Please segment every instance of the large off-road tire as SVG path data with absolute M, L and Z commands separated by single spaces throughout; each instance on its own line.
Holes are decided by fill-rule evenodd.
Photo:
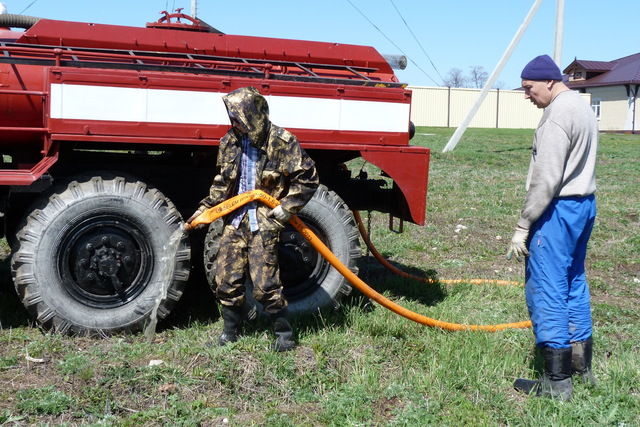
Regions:
M 17 293 L 28 311 L 47 329 L 70 334 L 105 334 L 140 331 L 151 319 L 154 312 L 157 319 L 165 318 L 180 297 L 189 275 L 190 249 L 187 237 L 180 230 L 181 216 L 174 206 L 163 194 L 132 178 L 102 174 L 102 176 L 83 177 L 58 186 L 48 197 L 44 197 L 28 214 L 17 234 L 11 268 Z
M 279 246 L 279 256 L 280 274 L 284 289 L 284 294 L 289 304 L 289 315 L 299 315 L 315 313 L 324 308 L 339 308 L 341 298 L 350 293 L 352 288 L 349 282 L 329 264 L 293 226 L 289 225 L 282 231 Z M 342 199 L 334 192 L 321 185 L 307 205 L 298 213 L 298 217 L 304 222 L 345 266 L 357 274 L 357 261 L 361 255 L 361 251 L 358 230 L 352 213 Z M 205 240 L 204 258 L 206 275 L 210 285 L 215 289 L 215 278 L 216 260 L 222 228 L 222 220 L 218 219 L 210 225 Z M 246 309 L 249 314 L 262 312 L 262 307 L 251 296 L 252 289 L 251 284 L 247 283 L 247 298 Z

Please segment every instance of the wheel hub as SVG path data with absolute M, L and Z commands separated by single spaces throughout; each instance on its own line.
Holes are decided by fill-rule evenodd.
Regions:
M 292 226 L 289 226 L 282 232 L 278 248 L 279 252 L 280 277 L 283 284 L 283 291 L 288 298 L 308 294 L 314 291 L 316 286 L 309 285 L 320 283 L 328 268 L 328 265 L 324 266 L 323 259 L 311 244 L 296 230 Z
M 71 294 L 82 303 L 92 306 L 100 307 L 121 305 L 134 298 L 144 287 L 144 280 L 151 272 L 151 253 L 147 248 L 136 227 L 121 221 L 114 221 L 106 219 L 93 219 L 75 228 L 59 249 L 63 254 L 60 265 L 61 273 Z
M 111 247 L 105 246 L 101 246 L 95 253 L 90 263 L 90 270 L 96 271 L 99 276 L 106 279 L 110 279 L 115 291 L 120 295 L 122 295 L 124 290 L 123 289 L 122 284 L 117 275 L 119 272 L 122 265 L 122 252 Z M 125 243 L 118 242 L 122 247 Z M 93 277 L 93 273 L 87 273 L 90 275 Z M 107 239 L 105 235 L 102 240 Z

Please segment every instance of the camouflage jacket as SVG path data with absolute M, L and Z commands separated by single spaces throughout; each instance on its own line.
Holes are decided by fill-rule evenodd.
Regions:
M 314 162 L 300 145 L 296 137 L 286 130 L 271 123 L 268 116 L 268 105 L 266 99 L 252 86 L 233 91 L 222 98 L 230 115 L 242 123 L 247 130 L 252 144 L 260 149 L 260 153 L 256 168 L 256 188 L 261 190 L 279 200 L 282 207 L 293 213 L 297 213 L 312 197 L 319 184 L 319 180 Z M 240 175 L 241 147 L 242 134 L 236 128 L 231 128 L 220 141 L 217 163 L 219 172 L 214 178 L 209 195 L 199 203 L 202 210 L 216 205 L 236 194 Z

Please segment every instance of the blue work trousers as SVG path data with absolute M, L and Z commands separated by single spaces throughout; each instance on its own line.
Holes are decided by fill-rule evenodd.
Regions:
M 573 342 L 584 341 L 592 336 L 592 322 L 590 304 L 590 295 L 585 272 L 585 262 L 587 247 L 596 215 L 595 197 L 592 195 L 584 197 L 555 198 L 540 218 L 532 224 L 528 246 L 530 255 L 526 262 L 526 277 L 525 291 L 527 304 L 535 335 L 537 347 L 566 348 Z

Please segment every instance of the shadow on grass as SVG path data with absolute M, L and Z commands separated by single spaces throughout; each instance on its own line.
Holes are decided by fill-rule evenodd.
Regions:
M 157 331 L 175 328 L 186 328 L 193 323 L 211 323 L 217 321 L 220 315 L 216 299 L 206 280 L 203 269 L 199 266 L 195 266 L 183 295 L 166 319 L 159 323 Z M 427 305 L 434 305 L 446 298 L 446 292 L 440 284 L 428 284 L 415 280 L 402 278 L 389 271 L 372 257 L 364 257 L 359 261 L 360 275 L 362 280 L 380 294 L 391 293 L 390 298 L 402 297 Z M 32 320 L 16 294 L 10 274 L 10 258 L 0 261 L 0 329 L 32 326 Z M 349 296 L 345 296 L 341 302 L 342 310 L 327 309 L 297 318 L 296 321 L 302 326 L 316 330 L 331 326 L 348 327 L 349 318 L 346 312 L 351 308 L 357 308 L 364 311 L 371 311 L 375 305 L 355 288 Z M 434 270 L 425 271 L 396 263 L 397 268 L 415 276 L 436 279 Z M 258 330 L 267 327 L 268 319 L 260 319 L 256 322 L 249 322 L 249 328 Z
M 208 284 L 202 267 L 197 265 L 193 269 L 183 295 L 166 319 L 162 320 L 158 325 L 158 331 L 176 328 L 181 329 L 189 327 L 192 323 L 214 323 L 221 317 L 215 296 Z M 431 284 L 400 277 L 389 271 L 372 257 L 364 257 L 359 260 L 360 278 L 378 293 L 388 294 L 390 299 L 402 297 L 429 306 L 435 305 L 444 299 L 447 293 L 444 287 L 438 283 Z M 367 312 L 376 306 L 370 299 L 354 288 L 350 295 L 343 297 L 340 311 L 330 308 L 296 318 L 295 321 L 302 326 L 316 330 L 331 326 L 348 327 L 349 319 L 347 313 L 352 307 Z M 23 327 L 32 325 L 32 320 L 16 294 L 10 274 L 10 259 L 0 260 L 0 329 Z M 435 270 L 423 270 L 398 264 L 393 264 L 399 269 L 409 274 L 430 279 L 437 279 Z M 249 322 L 248 328 L 265 329 L 269 319 L 260 319 L 256 322 Z
M 379 293 L 383 294 L 387 292 L 393 296 L 402 297 L 429 306 L 433 306 L 442 301 L 447 295 L 446 288 L 438 282 L 437 272 L 431 269 L 425 270 L 419 268 L 403 265 L 405 264 L 390 262 L 394 267 L 403 272 L 412 276 L 427 280 L 434 283 L 429 283 L 416 279 L 402 277 L 391 271 L 381 264 L 372 256 L 362 257 L 359 263 L 360 273 L 360 278 L 372 288 Z
M 324 330 L 339 329 L 351 329 L 354 317 L 352 313 L 355 310 L 362 313 L 367 313 L 374 310 L 375 305 L 371 300 L 360 293 L 354 290 L 351 294 L 342 298 L 339 309 L 331 307 L 326 307 L 314 312 L 310 312 L 305 314 L 297 314 L 289 319 L 294 331 L 294 338 L 297 342 L 299 334 L 303 331 L 307 333 L 315 334 Z M 273 334 L 273 323 L 267 315 L 263 314 L 251 319 L 245 319 L 243 326 L 243 335 L 247 336 L 252 335 Z
M 446 297 L 445 288 L 438 283 L 429 284 L 410 279 L 400 278 L 382 266 L 372 257 L 362 257 L 358 264 L 361 279 L 380 294 L 388 293 L 391 299 L 402 297 L 430 306 L 435 305 Z M 220 314 L 217 301 L 207 282 L 203 269 L 200 265 L 195 265 L 184 293 L 168 317 L 158 324 L 158 330 L 174 328 L 187 328 L 192 322 L 205 323 L 215 322 L 220 318 Z M 296 316 L 293 320 L 298 326 L 316 331 L 328 327 L 349 327 L 349 311 L 354 308 L 364 311 L 371 311 L 376 305 L 354 287 L 349 296 L 344 296 L 340 302 L 341 308 L 337 310 L 331 307 L 315 312 Z M 249 318 L 245 319 L 245 333 L 257 333 L 270 329 L 270 319 L 263 313 L 254 320 Z M 432 270 L 425 271 L 417 268 L 396 264 L 399 269 L 413 275 L 430 279 L 436 279 L 436 273 Z
M 535 346 L 532 350 L 532 355 L 530 363 L 530 369 L 534 370 L 536 374 L 535 379 L 541 378 L 544 372 L 544 359 L 542 354 L 542 350 Z
M 10 270 L 10 257 L 7 257 L 0 262 L 0 329 L 5 329 L 30 326 L 31 322 L 30 317 L 17 295 L 12 280 Z
M 445 298 L 447 294 L 443 286 L 438 283 L 426 283 L 416 280 L 399 277 L 381 265 L 372 257 L 363 257 L 358 261 L 359 278 L 379 294 L 387 294 L 388 299 L 395 300 L 401 298 L 414 301 L 424 305 L 431 306 L 436 305 Z M 296 316 L 291 320 L 295 331 L 305 330 L 310 333 L 316 333 L 325 329 L 340 328 L 350 328 L 354 319 L 354 311 L 361 313 L 368 313 L 374 311 L 378 305 L 352 285 L 352 292 L 341 299 L 339 309 L 328 307 L 315 312 Z M 268 317 L 260 316 L 255 320 L 246 322 L 244 326 L 244 333 L 248 335 L 262 333 L 271 329 Z M 431 270 L 426 271 L 397 264 L 393 264 L 396 268 L 413 275 L 436 280 L 435 271 Z
M 487 152 L 496 153 L 519 152 L 523 151 L 525 152 L 529 151 L 532 149 L 528 146 L 519 146 L 517 147 L 510 147 L 502 149 L 486 150 L 475 150 L 475 152 L 483 154 Z
M 184 329 L 195 323 L 205 324 L 217 321 L 220 317 L 218 305 L 214 292 L 209 285 L 206 276 L 203 259 L 206 230 L 206 228 L 192 231 L 190 234 L 191 254 L 191 267 L 189 279 L 186 285 L 182 296 L 170 313 L 165 319 L 158 323 L 158 331 L 169 329 Z
M 217 321 L 220 316 L 218 305 L 213 291 L 209 285 L 204 272 L 204 268 L 201 263 L 196 263 L 192 261 L 192 268 L 189 279 L 182 296 L 176 304 L 168 316 L 158 324 L 158 331 L 175 328 L 180 329 L 186 328 L 193 323 L 201 323 L 205 324 Z

